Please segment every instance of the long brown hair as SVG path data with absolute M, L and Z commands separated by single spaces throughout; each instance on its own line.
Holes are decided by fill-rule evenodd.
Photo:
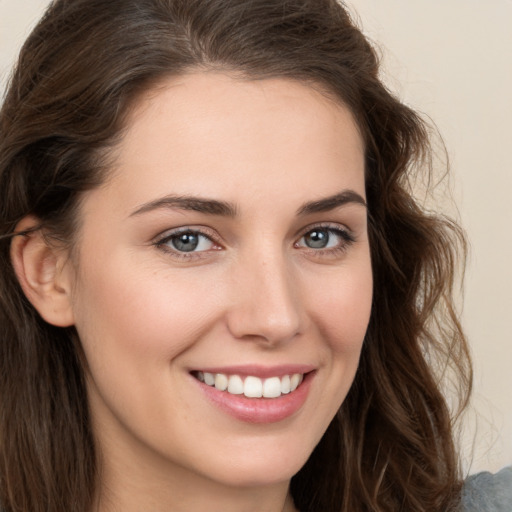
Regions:
M 359 125 L 366 147 L 366 180 L 374 285 L 373 309 L 355 381 L 343 405 L 303 469 L 292 479 L 291 492 L 300 512 L 412 511 L 447 511 L 456 505 L 460 484 L 452 431 L 452 415 L 443 395 L 443 376 L 450 374 L 463 407 L 469 394 L 471 371 L 466 343 L 455 313 L 453 291 L 457 262 L 464 253 L 464 238 L 456 223 L 424 210 L 413 197 L 409 184 L 417 173 L 427 181 L 431 168 L 427 126 L 416 113 L 398 101 L 380 82 L 377 54 L 336 0 L 55 0 L 24 45 L 0 114 L 0 464 L 0 502 L 7 512 L 91 511 L 98 470 L 90 423 L 79 340 L 73 328 L 61 329 L 45 323 L 23 295 L 10 262 L 9 247 L 17 222 L 29 213 L 37 217 L 46 233 L 72 245 L 77 225 L 76 206 L 82 192 L 100 184 L 108 172 L 108 150 L 121 135 L 125 117 L 139 94 L 160 80 L 193 69 L 229 71 L 254 80 L 276 77 L 294 79 L 321 89 L 349 107 Z

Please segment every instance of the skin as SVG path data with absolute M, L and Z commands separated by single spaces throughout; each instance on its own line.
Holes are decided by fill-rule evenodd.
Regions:
M 365 199 L 363 142 L 350 112 L 343 105 L 302 84 L 284 79 L 249 81 L 218 73 L 192 73 L 168 81 L 143 96 L 130 116 L 124 136 L 114 152 L 114 166 L 106 184 L 85 194 L 80 211 L 81 224 L 74 253 L 59 270 L 59 290 L 69 290 L 69 314 L 80 335 L 88 365 L 87 379 L 93 426 L 101 455 L 101 483 L 97 510 L 150 511 L 278 512 L 295 510 L 288 494 L 289 480 L 304 464 L 345 397 L 354 378 L 369 317 L 372 298 L 372 279 L 365 206 L 356 200 L 304 212 L 303 205 L 349 191 Z M 208 401 L 190 370 L 236 364 L 274 365 L 307 363 L 316 369 L 305 404 L 289 418 L 268 424 L 251 424 L 232 417 Z M 220 201 L 231 205 L 233 215 L 216 214 L 157 203 L 168 195 Z M 204 233 L 198 252 L 180 253 L 169 236 L 182 227 Z M 329 248 L 309 247 L 311 231 L 320 226 L 329 238 Z M 336 230 L 349 232 L 354 241 L 346 241 Z

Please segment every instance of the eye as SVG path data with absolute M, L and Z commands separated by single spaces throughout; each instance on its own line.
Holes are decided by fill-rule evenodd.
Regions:
M 198 231 L 187 229 L 166 236 L 157 242 L 157 246 L 169 250 L 181 253 L 190 253 L 207 251 L 216 248 L 216 244 L 206 235 Z
M 295 245 L 299 247 L 304 247 L 315 250 L 344 249 L 355 240 L 349 232 L 338 227 L 328 227 L 318 226 L 306 232 Z

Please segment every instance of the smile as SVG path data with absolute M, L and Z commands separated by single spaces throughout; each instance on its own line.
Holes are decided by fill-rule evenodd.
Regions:
M 243 379 L 238 375 L 229 375 L 222 373 L 199 372 L 193 373 L 196 378 L 207 385 L 215 388 L 220 391 L 224 391 L 233 395 L 243 395 L 248 398 L 276 398 L 290 393 L 296 390 L 303 380 L 304 375 L 300 373 L 296 373 L 280 377 L 276 376 L 263 379 L 253 376 L 248 376 Z

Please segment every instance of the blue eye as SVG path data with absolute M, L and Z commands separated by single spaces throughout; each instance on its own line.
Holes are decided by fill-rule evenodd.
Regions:
M 317 227 L 312 229 L 303 235 L 297 244 L 300 247 L 306 247 L 310 249 L 331 249 L 344 248 L 355 240 L 348 232 L 338 228 L 326 227 Z
M 304 235 L 304 242 L 306 246 L 316 249 L 320 249 L 328 247 L 330 242 L 332 243 L 332 238 L 328 230 L 324 229 L 316 229 Z
M 186 230 L 166 237 L 158 242 L 158 246 L 164 246 L 178 252 L 185 253 L 199 252 L 211 250 L 215 244 L 209 237 L 199 232 L 190 230 Z

